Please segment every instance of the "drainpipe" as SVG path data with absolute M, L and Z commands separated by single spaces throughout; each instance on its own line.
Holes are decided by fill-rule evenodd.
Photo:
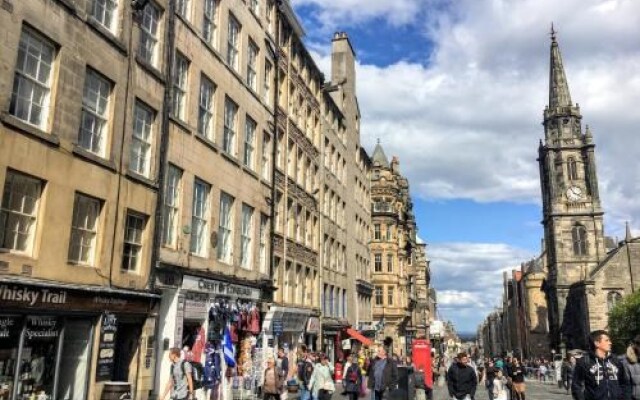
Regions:
M 175 44 L 175 0 L 168 0 L 167 27 L 165 37 L 164 57 L 165 67 L 165 87 L 163 99 L 163 106 L 161 120 L 161 129 L 158 162 L 158 174 L 157 178 L 158 192 L 156 200 L 156 208 L 154 218 L 154 230 L 149 278 L 147 286 L 151 292 L 155 289 L 155 271 L 159 267 L 160 251 L 163 228 L 162 210 L 165 197 L 164 187 L 167 164 L 170 129 L 169 130 L 171 106 L 172 87 L 174 68 Z M 161 336 L 160 325 L 156 319 L 154 336 L 156 356 L 153 378 L 154 383 L 149 395 L 149 400 L 158 399 L 159 379 L 158 357 L 162 349 L 163 340 Z

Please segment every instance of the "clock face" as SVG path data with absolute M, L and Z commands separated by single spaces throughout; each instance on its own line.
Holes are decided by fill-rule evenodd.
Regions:
M 576 186 L 572 186 L 567 189 L 566 195 L 569 201 L 577 201 L 583 198 L 583 192 L 581 188 Z

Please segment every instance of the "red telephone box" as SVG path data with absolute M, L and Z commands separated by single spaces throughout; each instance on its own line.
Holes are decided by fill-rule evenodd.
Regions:
M 414 339 L 412 343 L 412 360 L 415 371 L 414 373 L 421 369 L 424 371 L 425 381 L 428 387 L 433 388 L 433 377 L 431 353 L 431 345 L 429 339 Z

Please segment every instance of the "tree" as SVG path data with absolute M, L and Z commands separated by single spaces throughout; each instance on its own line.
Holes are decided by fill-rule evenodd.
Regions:
M 624 298 L 613 307 L 609 313 L 609 331 L 611 339 L 613 343 L 613 351 L 619 354 L 623 354 L 627 346 L 634 337 L 640 333 L 640 292 L 636 292 Z

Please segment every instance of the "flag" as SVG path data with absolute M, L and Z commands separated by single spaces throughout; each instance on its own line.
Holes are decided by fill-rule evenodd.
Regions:
M 229 328 L 227 325 L 224 330 L 223 337 L 223 353 L 226 365 L 232 368 L 236 366 L 234 349 L 230 334 Z

